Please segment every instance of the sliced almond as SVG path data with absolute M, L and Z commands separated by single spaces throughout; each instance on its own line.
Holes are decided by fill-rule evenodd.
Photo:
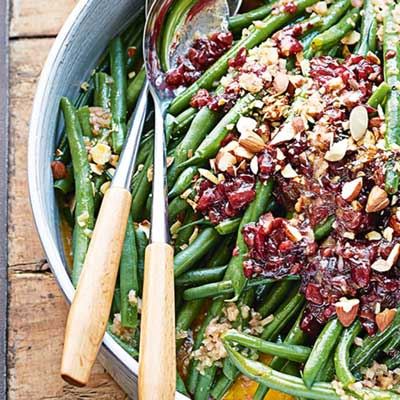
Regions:
M 275 145 L 288 141 L 292 140 L 295 136 L 295 132 L 292 126 L 292 124 L 288 123 L 290 124 L 284 124 L 283 126 L 278 132 L 272 139 L 270 143 L 271 145 Z
M 344 139 L 340 141 L 335 143 L 331 146 L 331 147 L 326 153 L 324 158 L 328 161 L 334 162 L 342 160 L 345 156 L 348 148 L 348 139 Z
M 216 157 L 216 164 L 219 171 L 224 172 L 235 165 L 237 161 L 236 157 L 230 153 L 228 152 L 219 152 Z
M 344 200 L 351 202 L 357 198 L 360 193 L 361 190 L 363 185 L 363 180 L 361 177 L 353 180 L 344 184 L 342 188 L 342 192 L 341 194 Z
M 366 108 L 362 106 L 357 106 L 351 111 L 349 119 L 350 125 L 350 131 L 352 136 L 355 141 L 361 140 L 365 135 L 367 131 L 368 127 L 369 120 L 368 113 Z
M 259 169 L 258 160 L 257 156 L 254 156 L 251 161 L 250 164 L 250 169 L 254 175 L 257 175 Z
M 230 141 L 227 145 L 222 148 L 221 147 L 221 152 L 231 152 L 235 150 L 239 145 L 240 144 L 236 141 Z
M 387 194 L 385 190 L 382 189 L 378 186 L 374 186 L 371 191 L 368 197 L 366 208 L 366 212 L 369 213 L 379 212 L 388 206 L 390 202 Z
M 288 237 L 291 241 L 296 242 L 300 241 L 304 238 L 303 237 L 299 230 L 291 224 L 287 223 L 285 226 L 285 231 Z
M 349 327 L 353 323 L 357 316 L 359 308 L 360 301 L 357 299 L 353 299 L 341 298 L 340 301 L 335 304 L 337 316 L 339 320 L 344 327 Z
M 378 259 L 371 265 L 371 269 L 372 269 L 378 272 L 385 272 L 389 271 L 392 267 L 388 261 L 387 260 L 379 259 Z
M 400 244 L 398 243 L 396 243 L 394 247 L 392 249 L 387 259 L 387 262 L 392 266 L 394 266 L 397 262 L 399 258 L 400 254 Z
M 241 116 L 236 125 L 236 127 L 237 129 L 240 134 L 244 134 L 250 131 L 253 131 L 257 126 L 257 122 L 253 118 Z
M 199 168 L 198 170 L 199 174 L 211 182 L 215 184 L 218 184 L 218 178 L 208 170 L 207 169 Z
M 244 147 L 239 145 L 238 148 L 237 146 L 233 152 L 235 156 L 247 159 L 249 160 L 253 158 L 254 154 L 254 153 L 251 152 Z
M 298 176 L 297 172 L 295 171 L 291 165 L 292 164 L 288 164 L 282 169 L 281 173 L 284 178 L 289 179 L 294 178 Z
M 286 92 L 287 89 L 289 84 L 289 79 L 287 74 L 280 72 L 279 72 L 275 75 L 274 79 L 273 86 L 276 91 L 277 94 L 281 94 L 285 92 Z
M 355 31 L 352 31 L 341 39 L 341 43 L 347 45 L 353 45 L 359 42 L 361 36 L 359 32 Z
M 376 323 L 380 332 L 382 332 L 388 328 L 391 324 L 395 317 L 397 312 L 396 309 L 386 309 L 380 313 L 376 315 Z
M 265 144 L 263 140 L 260 136 L 255 133 L 251 131 L 248 131 L 240 136 L 239 140 L 239 144 L 246 148 L 248 150 L 254 153 L 258 153 L 259 152 L 265 148 Z

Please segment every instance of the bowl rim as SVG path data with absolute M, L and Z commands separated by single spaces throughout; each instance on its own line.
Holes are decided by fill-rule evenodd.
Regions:
M 70 305 L 75 291 L 57 246 L 57 243 L 52 233 L 44 213 L 44 208 L 39 193 L 43 190 L 39 185 L 39 180 L 38 171 L 36 167 L 39 154 L 36 150 L 38 137 L 37 132 L 40 132 L 42 121 L 40 117 L 49 99 L 49 88 L 51 84 L 50 72 L 57 68 L 59 58 L 64 51 L 67 45 L 74 27 L 79 24 L 90 4 L 98 0 L 80 0 L 76 5 L 64 23 L 52 46 L 40 75 L 37 86 L 32 109 L 29 129 L 28 146 L 28 175 L 29 197 L 35 225 L 38 232 L 41 243 L 53 274 L 61 290 Z M 114 340 L 110 334 L 106 332 L 102 342 L 102 347 L 119 360 L 130 373 L 137 377 L 139 366 L 138 362 L 131 356 Z M 176 399 L 181 400 L 189 399 L 176 391 Z

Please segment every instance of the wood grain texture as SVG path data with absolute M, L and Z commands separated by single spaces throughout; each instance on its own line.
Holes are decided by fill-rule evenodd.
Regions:
M 12 273 L 9 278 L 10 282 L 9 337 L 9 400 L 76 399 L 121 400 L 127 397 L 111 379 L 101 366 L 97 362 L 93 370 L 92 378 L 88 387 L 79 389 L 65 383 L 59 376 L 59 370 L 64 330 L 67 312 L 67 306 L 51 274 L 47 273 Z
M 24 270 L 27 265 L 30 269 L 33 264 L 41 264 L 44 256 L 34 224 L 30 208 L 27 175 L 27 151 L 28 129 L 33 98 L 35 93 L 36 85 L 42 67 L 52 44 L 54 39 L 43 39 L 27 40 L 26 39 L 10 41 L 10 125 L 9 180 L 9 255 L 8 260 L 10 266 L 19 270 Z
M 84 388 L 77 388 L 67 384 L 60 378 L 59 372 L 67 311 L 67 305 L 53 277 L 50 273 L 34 225 L 29 203 L 27 179 L 27 151 L 28 129 L 33 97 L 35 93 L 37 80 L 54 39 L 50 37 L 26 39 L 24 37 L 55 35 L 77 0 L 10 0 L 11 16 L 10 64 L 9 151 L 9 176 L 8 221 L 9 225 L 8 266 L 9 293 L 8 342 L 7 356 L 9 368 L 8 373 L 8 400 L 73 400 L 77 399 L 122 400 L 128 398 L 97 361 L 93 367 L 91 379 L 88 386 Z M 7 151 L 6 145 L 1 142 L 7 138 L 0 133 L 0 152 Z M 1 74 L 0 85 L 6 82 L 6 74 Z M 1 189 L 0 196 L 4 196 L 5 190 Z M 4 4 L 4 0 L 0 0 L 0 9 Z M 0 119 L 6 115 L 0 111 Z M 0 251 L 6 250 L 1 246 Z M 0 102 L 4 99 L 0 95 Z
M 61 370 L 61 375 L 66 381 L 82 387 L 88 383 L 92 367 L 96 359 L 106 328 L 110 312 L 119 266 L 131 204 L 131 194 L 127 189 L 111 187 L 105 194 L 80 277 L 78 283 L 73 302 L 71 306 L 67 322 Z
M 173 400 L 175 396 L 176 370 L 175 345 L 174 277 L 173 266 L 173 249 L 170 245 L 162 243 L 154 243 L 147 246 L 145 256 L 145 271 L 143 293 L 141 332 L 146 332 L 145 336 L 141 334 L 139 368 L 139 400 Z
M 8 191 L 7 187 L 8 165 L 8 75 L 9 71 L 8 64 L 8 0 L 3 0 L 0 4 L 0 75 L 3 79 L 0 79 L 0 182 L 2 189 L 0 192 L 0 398 L 6 398 L 7 388 L 6 375 L 7 377 L 6 364 L 6 356 L 7 310 L 7 236 L 7 201 Z
M 11 9 L 10 38 L 22 37 L 53 36 L 57 34 L 66 18 L 78 1 L 79 0 L 13 0 Z

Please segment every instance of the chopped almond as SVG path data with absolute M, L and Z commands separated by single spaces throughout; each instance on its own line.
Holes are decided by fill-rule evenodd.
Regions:
M 357 299 L 353 299 L 341 298 L 340 301 L 335 304 L 336 308 L 336 312 L 339 320 L 344 327 L 349 327 L 353 323 L 357 316 L 359 308 L 360 301 Z
M 219 171 L 224 172 L 235 165 L 237 161 L 236 157 L 230 153 L 228 152 L 219 152 L 216 157 L 216 164 L 219 170 Z
M 361 177 L 353 180 L 349 182 L 346 182 L 343 186 L 341 196 L 342 194 L 343 199 L 349 202 L 351 202 L 357 198 L 360 193 L 361 190 L 363 185 L 363 180 Z
M 250 160 L 251 159 L 253 158 L 254 154 L 255 153 L 251 152 L 244 147 L 239 145 L 238 148 L 237 146 L 233 152 L 235 156 Z
M 239 139 L 239 143 L 248 150 L 254 153 L 260 152 L 260 151 L 264 149 L 265 145 L 265 144 L 261 137 L 255 133 L 250 131 L 244 134 L 243 133 Z
M 287 89 L 289 84 L 289 79 L 287 74 L 280 72 L 278 72 L 275 76 L 274 80 L 273 85 L 275 89 L 277 94 L 281 94 L 285 92 L 286 92 Z
M 382 189 L 378 186 L 374 186 L 371 191 L 368 198 L 366 208 L 366 212 L 369 213 L 378 212 L 382 210 L 388 206 L 390 202 L 387 194 L 385 190 Z
M 386 328 L 390 326 L 396 315 L 396 309 L 385 309 L 385 310 L 376 315 L 376 323 L 380 332 L 382 332 L 387 329 Z

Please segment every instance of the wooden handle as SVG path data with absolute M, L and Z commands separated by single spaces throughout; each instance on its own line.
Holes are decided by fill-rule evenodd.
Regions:
M 173 249 L 170 245 L 162 243 L 153 243 L 146 248 L 145 259 L 145 271 L 142 307 L 141 336 L 139 358 L 139 400 L 173 400 L 175 397 L 176 375 L 175 330 L 174 287 L 173 260 Z
M 90 244 L 71 308 L 69 312 L 66 329 L 61 371 L 62 378 L 68 382 L 77 386 L 82 386 L 86 385 L 104 335 L 111 307 L 119 265 L 131 203 L 131 194 L 125 189 L 111 187 L 105 194 Z

